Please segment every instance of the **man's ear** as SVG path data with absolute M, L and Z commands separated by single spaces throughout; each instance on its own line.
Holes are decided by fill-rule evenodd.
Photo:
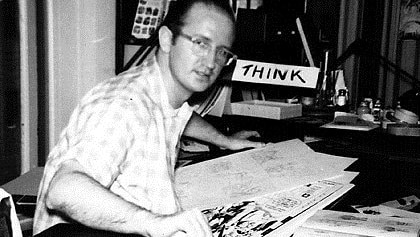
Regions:
M 167 53 L 170 51 L 172 44 L 172 40 L 173 34 L 170 29 L 166 26 L 162 26 L 159 30 L 159 43 L 162 50 Z

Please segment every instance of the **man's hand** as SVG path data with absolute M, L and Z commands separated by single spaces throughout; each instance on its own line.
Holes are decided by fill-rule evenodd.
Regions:
M 199 115 L 194 112 L 191 118 L 184 131 L 183 135 L 213 144 L 223 149 L 235 150 L 239 150 L 247 148 L 258 148 L 266 145 L 262 142 L 257 142 L 248 140 L 249 138 L 254 137 L 259 138 L 260 134 L 256 131 L 241 131 L 234 134 L 230 136 L 225 135 L 219 131 Z
M 152 220 L 151 221 L 147 233 L 152 237 L 160 237 L 173 236 L 179 237 L 183 236 L 194 237 L 212 237 L 212 233 L 208 223 L 207 219 L 204 214 L 197 209 L 192 209 L 171 215 L 163 216 L 159 216 Z
M 229 142 L 223 146 L 221 147 L 223 148 L 233 150 L 240 150 L 246 148 L 257 148 L 264 147 L 266 143 L 248 140 L 248 139 L 253 137 L 258 138 L 262 137 L 260 135 L 257 131 L 240 131 L 228 137 Z

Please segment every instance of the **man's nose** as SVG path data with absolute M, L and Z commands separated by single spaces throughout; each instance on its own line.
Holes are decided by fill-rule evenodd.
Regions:
M 211 49 L 207 56 L 203 57 L 205 58 L 203 59 L 206 66 L 211 69 L 215 68 L 216 64 L 216 54 L 217 50 L 213 49 L 212 51 Z

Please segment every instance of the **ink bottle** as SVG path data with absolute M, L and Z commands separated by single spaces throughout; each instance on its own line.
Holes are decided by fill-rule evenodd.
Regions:
M 345 89 L 341 89 L 338 91 L 338 95 L 336 101 L 336 110 L 338 111 L 347 112 L 348 108 L 347 101 L 346 91 Z
M 380 121 L 382 119 L 383 113 L 382 101 L 379 99 L 378 98 L 375 102 L 374 106 L 373 104 L 372 114 L 374 117 L 375 121 Z
M 357 109 L 357 114 L 359 115 L 366 114 L 370 114 L 371 111 L 369 107 L 367 102 L 366 101 L 362 101 Z

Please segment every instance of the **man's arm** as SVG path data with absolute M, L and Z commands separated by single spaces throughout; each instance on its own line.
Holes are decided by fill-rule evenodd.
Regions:
M 225 149 L 236 150 L 253 147 L 261 147 L 265 145 L 264 143 L 260 142 L 254 142 L 246 139 L 250 137 L 259 137 L 260 135 L 255 131 L 244 131 L 234 134 L 231 136 L 227 136 L 219 131 L 209 123 L 196 113 L 194 112 L 185 129 L 183 135 L 190 137 L 210 143 Z
M 51 210 L 57 211 L 80 223 L 92 228 L 122 233 L 132 233 L 147 236 L 170 236 L 175 233 L 180 232 L 186 233 L 190 236 L 212 236 L 211 231 L 209 227 L 205 216 L 198 210 L 185 211 L 171 215 L 158 215 L 126 201 L 120 197 L 111 192 L 85 173 L 82 166 L 76 160 L 69 160 L 62 164 L 61 168 L 57 172 L 51 182 L 46 199 L 46 206 Z

